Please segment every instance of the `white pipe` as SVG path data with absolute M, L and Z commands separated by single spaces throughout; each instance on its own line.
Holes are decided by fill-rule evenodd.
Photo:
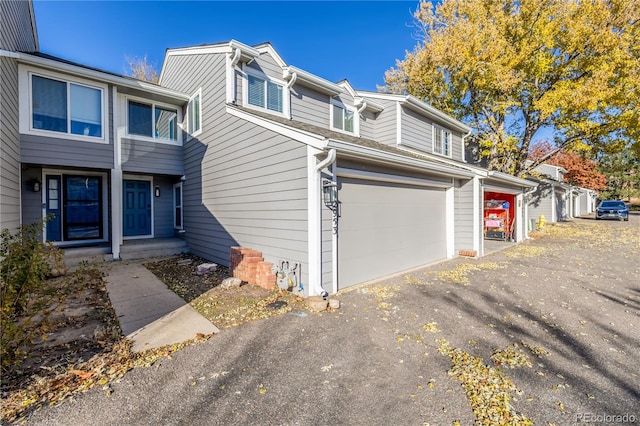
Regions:
M 322 169 L 334 163 L 336 158 L 336 148 L 329 150 L 327 157 L 315 167 L 314 186 L 319 187 L 320 186 Z M 319 258 L 315 259 L 318 264 L 317 272 L 318 271 L 316 279 L 311 281 L 315 283 L 315 288 L 311 289 L 315 294 L 327 297 L 328 293 L 322 286 L 321 254 Z M 319 234 L 317 241 L 318 247 L 317 253 L 322 253 L 322 215 L 320 214 L 319 226 L 317 230 Z M 335 262 L 332 268 L 336 267 Z M 336 259 L 334 255 L 332 259 Z
M 287 85 L 287 89 L 291 89 L 295 83 L 297 79 L 297 73 L 291 71 L 287 69 L 283 72 L 283 77 L 288 81 Z
M 234 51 L 234 53 L 231 60 L 231 66 L 234 67 L 238 64 L 241 55 L 241 51 L 239 48 L 235 48 Z
M 363 112 L 366 108 L 368 103 L 361 98 L 358 98 L 354 100 L 354 104 L 355 106 L 359 105 L 361 106 L 357 109 L 357 113 L 359 114 Z

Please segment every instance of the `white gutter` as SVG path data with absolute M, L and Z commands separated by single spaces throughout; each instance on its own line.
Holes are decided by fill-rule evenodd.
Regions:
M 50 59 L 24 53 L 0 50 L 0 57 L 8 57 L 16 59 L 24 63 L 41 66 L 56 70 L 62 71 L 105 82 L 111 83 L 115 85 L 144 91 L 155 94 L 168 97 L 186 104 L 189 100 L 190 96 L 174 90 L 142 81 L 123 77 L 95 70 Z
M 322 92 L 329 95 L 334 96 L 344 92 L 344 89 L 338 85 L 308 72 L 293 66 L 283 67 L 283 75 L 292 74 L 296 74 L 301 84 L 305 84 Z
M 519 178 L 505 173 L 494 171 L 494 170 L 488 171 L 488 178 L 495 178 L 501 180 L 518 185 L 522 186 L 531 187 L 536 187 L 537 184 L 522 178 Z
M 433 163 L 427 160 L 413 158 L 409 158 L 405 156 L 346 142 L 330 139 L 327 146 L 330 148 L 336 148 L 342 152 L 355 154 L 361 157 L 366 157 L 385 161 L 402 165 L 416 167 L 425 170 L 427 170 L 442 174 L 446 174 L 449 177 L 470 178 L 478 175 L 470 171 Z

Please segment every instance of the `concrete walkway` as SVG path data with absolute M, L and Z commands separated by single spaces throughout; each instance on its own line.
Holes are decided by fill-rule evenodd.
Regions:
M 110 299 L 120 323 L 121 328 L 126 337 L 133 341 L 132 351 L 138 352 L 163 346 L 178 343 L 195 338 L 198 333 L 206 335 L 219 332 L 218 328 L 196 311 L 170 289 L 137 260 L 112 262 L 107 264 L 107 270 L 106 285 Z

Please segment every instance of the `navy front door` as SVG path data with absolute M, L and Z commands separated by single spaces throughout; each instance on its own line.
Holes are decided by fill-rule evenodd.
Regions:
M 150 192 L 151 186 L 149 181 L 128 180 L 124 180 L 123 185 L 123 236 L 142 236 L 151 234 L 151 201 Z

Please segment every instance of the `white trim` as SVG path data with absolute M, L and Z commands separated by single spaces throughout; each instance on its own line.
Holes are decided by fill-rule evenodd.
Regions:
M 233 65 L 231 55 L 226 53 L 225 58 L 225 68 L 226 90 L 226 103 L 236 103 L 236 94 L 237 90 L 236 85 L 236 75 L 237 65 Z
M 410 95 L 400 95 L 384 93 L 364 91 L 358 91 L 363 96 L 400 102 L 409 106 L 413 109 L 431 119 L 435 118 L 465 133 L 469 133 L 472 129 L 467 125 L 422 101 Z
M 114 167 L 111 171 L 111 200 L 112 226 L 111 233 L 112 257 L 115 261 L 120 258 L 120 251 L 122 243 L 123 216 L 122 203 L 122 137 L 125 129 L 120 124 L 117 87 L 112 87 L 113 107 L 113 123 L 114 127 L 113 131 L 114 149 Z
M 174 90 L 128 77 L 115 75 L 107 72 L 89 69 L 81 66 L 66 63 L 55 60 L 32 55 L 26 53 L 10 52 L 0 49 L 0 56 L 10 57 L 16 59 L 26 64 L 42 66 L 52 70 L 69 73 L 83 77 L 99 80 L 103 83 L 111 83 L 116 85 L 144 91 L 172 98 L 178 101 L 184 102 L 188 101 L 189 96 Z
M 317 149 L 322 149 L 327 146 L 326 139 L 310 132 L 307 132 L 296 129 L 268 120 L 262 118 L 247 112 L 237 109 L 233 107 L 227 106 L 226 112 L 232 115 L 267 129 L 288 137 L 299 142 L 309 145 Z
M 150 214 L 151 224 L 150 234 L 143 235 L 129 236 L 124 236 L 122 231 L 122 240 L 150 239 L 154 237 L 154 225 L 155 227 L 154 218 L 154 206 L 155 202 L 154 191 L 154 180 L 153 176 L 147 175 L 138 175 L 124 173 L 122 179 L 121 185 L 123 185 L 125 180 L 149 181 L 150 185 L 150 189 L 149 194 L 150 200 L 151 210 Z M 124 214 L 124 205 L 122 208 L 122 214 Z
M 402 123 L 402 113 L 401 106 L 399 102 L 396 102 L 395 107 L 396 105 L 396 145 L 398 146 L 402 145 L 402 129 L 401 131 Z
M 516 195 L 514 201 L 516 205 L 515 208 L 516 215 L 515 222 L 516 229 L 515 236 L 515 241 L 518 242 L 523 241 L 526 237 L 526 233 L 527 223 L 524 204 L 524 197 L 522 193 Z
M 285 66 L 283 69 L 283 77 L 293 74 L 297 74 L 297 82 L 302 85 L 312 88 L 321 93 L 334 96 L 344 92 L 343 88 L 336 84 L 310 73 L 294 66 Z
M 359 120 L 360 122 L 359 114 L 355 108 L 347 105 L 340 99 L 331 98 L 329 104 L 329 119 L 330 129 L 337 132 L 343 133 L 347 135 L 359 137 L 360 136 L 359 129 Z M 343 109 L 343 128 L 344 126 L 345 117 L 344 114 L 346 111 L 350 111 L 353 115 L 353 133 L 347 130 L 334 127 L 334 106 Z
M 521 188 L 511 188 L 499 186 L 483 183 L 482 185 L 484 189 L 490 192 L 496 192 L 508 194 L 513 195 L 517 195 L 523 193 L 523 189 Z
M 102 212 L 102 234 L 104 236 L 100 239 L 89 239 L 65 241 L 55 241 L 53 244 L 60 247 L 104 242 L 108 241 L 109 210 L 107 176 L 107 173 L 102 171 L 88 170 L 78 170 L 55 168 L 42 168 L 40 178 L 42 183 L 41 190 L 41 217 L 45 218 L 47 209 L 46 200 L 47 186 L 46 175 L 52 175 L 59 176 L 61 188 L 60 200 L 63 201 L 64 187 L 64 175 L 87 175 L 100 176 Z M 46 222 L 43 227 L 42 241 L 46 243 Z M 61 227 L 64 220 L 64 205 L 60 206 L 61 216 Z M 64 238 L 64 233 L 61 229 L 61 238 Z
M 320 173 L 316 170 L 317 162 L 315 155 L 320 154 L 322 151 L 316 149 L 311 146 L 307 146 L 307 198 L 308 220 L 308 283 L 306 283 L 306 292 L 308 296 L 316 295 L 316 289 L 322 286 L 321 248 L 322 240 L 322 215 L 320 197 L 321 197 L 320 182 Z
M 446 254 L 447 258 L 451 258 L 455 257 L 455 190 L 453 186 L 445 189 L 445 224 L 446 246 Z
M 285 81 L 274 78 L 257 70 L 247 67 L 243 62 L 242 69 L 242 77 L 243 81 L 242 88 L 242 103 L 244 107 L 286 118 L 290 118 L 290 90 Z M 260 107 L 248 103 L 248 77 L 249 75 L 265 81 L 265 107 Z M 279 86 L 282 88 L 282 107 L 283 111 L 281 112 L 272 110 L 267 108 L 268 99 L 266 93 L 267 87 L 266 82 L 270 82 Z
M 200 86 L 195 93 L 191 97 L 186 107 L 186 113 L 184 117 L 184 123 L 183 127 L 186 131 L 187 137 L 187 141 L 201 134 L 203 130 L 202 113 L 202 89 Z M 198 108 L 199 124 L 199 128 L 195 132 L 191 133 L 192 129 L 190 127 L 191 120 L 190 111 L 190 106 L 192 102 L 197 96 L 199 99 Z
M 472 194 L 473 218 L 472 227 L 473 249 L 477 251 L 479 256 L 483 256 L 483 201 L 483 191 L 481 185 L 480 178 L 476 176 L 472 178 L 473 185 Z
M 476 174 L 466 169 L 458 169 L 445 165 L 437 164 L 425 159 L 409 158 L 403 155 L 388 152 L 356 144 L 330 139 L 326 147 L 335 148 L 340 152 L 344 154 L 350 153 L 359 157 L 366 157 L 384 161 L 386 163 L 393 163 L 402 165 L 415 167 L 421 170 L 428 170 L 440 174 L 444 174 L 447 178 L 456 177 L 470 178 L 476 175 Z
M 449 182 L 417 178 L 413 177 L 397 175 L 386 173 L 373 172 L 360 170 L 337 167 L 334 174 L 341 177 L 354 178 L 364 180 L 404 184 L 427 187 L 438 188 L 443 188 L 447 189 L 452 188 L 454 183 L 452 178 Z
M 279 67 L 282 68 L 286 67 L 287 65 L 270 43 L 267 42 L 250 48 L 253 51 L 259 54 L 252 56 L 257 57 L 261 54 L 269 54 L 274 60 Z M 232 43 L 242 44 L 238 42 L 232 39 Z M 242 46 L 249 47 L 244 45 Z
M 109 118 L 108 85 L 47 70 L 44 70 L 20 64 L 18 68 L 19 90 L 19 129 L 21 133 L 36 135 L 44 137 L 72 140 L 94 143 L 109 144 Z M 67 132 L 62 132 L 33 128 L 32 81 L 33 76 L 52 79 L 66 84 L 67 94 Z M 101 121 L 102 134 L 100 137 L 88 136 L 71 133 L 70 123 L 71 119 L 70 84 L 87 87 L 100 91 L 101 97 Z
M 121 109 L 124 125 L 124 137 L 128 139 L 179 146 L 183 146 L 182 130 L 182 126 L 179 124 L 183 122 L 182 107 L 177 105 L 160 102 L 150 99 L 128 95 L 121 95 Z M 170 139 L 151 137 L 142 135 L 132 134 L 129 133 L 129 111 L 128 107 L 130 101 L 152 106 L 152 135 L 155 130 L 155 111 L 156 107 L 161 107 L 174 110 L 176 111 L 176 140 Z

